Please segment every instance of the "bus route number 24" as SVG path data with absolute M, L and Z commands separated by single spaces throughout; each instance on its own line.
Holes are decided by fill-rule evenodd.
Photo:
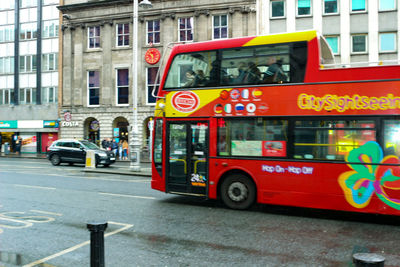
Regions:
M 205 184 L 206 180 L 205 177 L 199 174 L 193 173 L 191 175 L 191 182 L 192 186 L 200 186 L 204 187 L 207 185 Z

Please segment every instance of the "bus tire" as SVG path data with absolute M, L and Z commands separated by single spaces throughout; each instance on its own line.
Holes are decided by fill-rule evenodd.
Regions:
M 256 188 L 254 183 L 251 179 L 246 176 L 242 174 L 234 174 L 227 177 L 223 182 L 221 186 L 221 197 L 225 205 L 229 207 L 229 208 L 241 210 L 248 209 L 255 202 L 256 196 Z

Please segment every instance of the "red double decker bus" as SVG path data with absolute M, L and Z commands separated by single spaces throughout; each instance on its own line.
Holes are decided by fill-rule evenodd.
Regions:
M 323 65 L 333 63 L 333 56 L 325 40 L 314 31 L 302 32 L 212 41 L 174 46 L 166 65 L 160 85 L 155 113 L 152 172 L 151 188 L 168 193 L 190 195 L 213 199 L 220 198 L 229 208 L 246 209 L 256 202 L 261 203 L 360 212 L 400 215 L 400 66 L 379 66 L 328 68 Z

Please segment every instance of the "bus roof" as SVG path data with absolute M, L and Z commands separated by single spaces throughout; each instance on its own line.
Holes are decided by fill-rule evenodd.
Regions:
M 287 33 L 282 33 L 260 36 L 253 36 L 216 40 L 210 40 L 201 42 L 189 43 L 175 45 L 173 49 L 171 54 L 191 52 L 201 50 L 211 50 L 218 49 L 239 47 L 244 46 L 250 46 L 285 43 L 304 41 L 310 41 L 320 35 L 314 30 L 310 30 L 306 31 Z

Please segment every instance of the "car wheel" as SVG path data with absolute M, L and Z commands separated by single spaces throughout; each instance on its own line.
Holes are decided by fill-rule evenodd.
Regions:
M 247 209 L 253 204 L 256 198 L 256 188 L 254 183 L 251 179 L 244 175 L 240 174 L 234 174 L 227 177 L 223 182 L 221 188 L 221 197 L 225 205 L 233 209 L 241 209 L 239 210 Z
M 57 154 L 55 154 L 51 156 L 51 161 L 52 165 L 56 166 L 60 164 L 61 162 L 60 156 Z

